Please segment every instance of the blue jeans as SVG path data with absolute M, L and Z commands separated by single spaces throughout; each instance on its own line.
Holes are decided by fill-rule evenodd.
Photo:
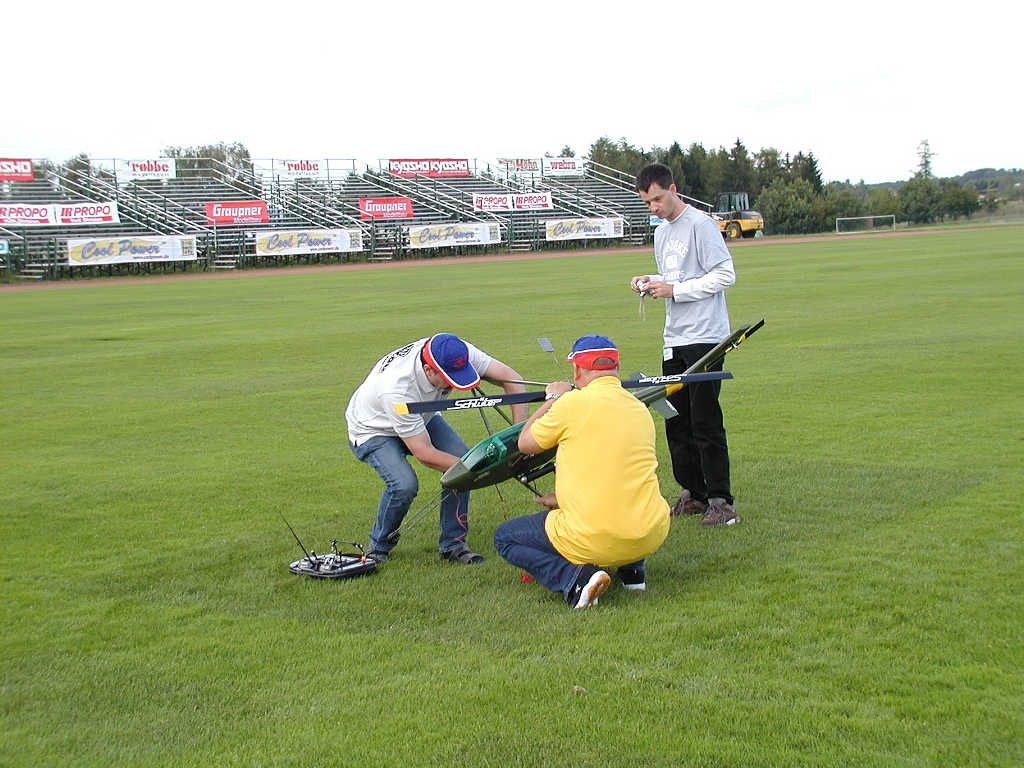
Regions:
M 374 436 L 358 446 L 349 445 L 356 458 L 372 467 L 385 484 L 378 506 L 376 520 L 370 534 L 369 547 L 371 551 L 389 552 L 396 543 L 387 537 L 398 530 L 418 491 L 418 478 L 406 457 L 411 453 L 401 438 L 389 436 Z M 439 552 L 463 548 L 468 530 L 468 512 L 469 492 L 456 493 L 450 489 L 443 489 L 441 494 Z M 426 425 L 427 432 L 434 447 L 442 451 L 461 457 L 469 450 L 460 437 L 439 415 L 434 415 Z
M 494 546 L 503 559 L 527 572 L 538 582 L 552 592 L 561 592 L 565 597 L 579 578 L 584 566 L 571 563 L 554 548 L 546 534 L 544 525 L 548 512 L 544 511 L 509 520 L 499 525 L 494 532 Z M 644 574 L 644 560 L 619 568 L 622 573 L 628 570 L 638 574 Z

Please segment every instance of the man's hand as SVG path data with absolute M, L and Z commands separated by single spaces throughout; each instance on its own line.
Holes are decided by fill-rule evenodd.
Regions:
M 649 282 L 649 279 L 647 275 L 641 275 L 632 277 L 630 284 L 632 290 L 637 293 L 643 293 L 647 290 L 647 286 Z
M 555 509 L 559 507 L 553 491 L 543 496 L 535 496 L 533 499 L 534 502 L 549 509 Z
M 646 295 L 657 298 L 673 298 L 673 285 L 669 283 L 656 281 L 649 281 L 646 286 Z

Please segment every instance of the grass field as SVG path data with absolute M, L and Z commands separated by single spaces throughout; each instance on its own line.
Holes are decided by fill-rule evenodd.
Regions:
M 476 568 L 439 563 L 435 512 L 405 533 L 393 560 L 367 579 L 322 583 L 289 575 L 285 566 L 300 555 L 278 512 L 318 551 L 333 538 L 366 541 L 378 494 L 377 478 L 346 447 L 343 412 L 348 396 L 381 353 L 440 329 L 461 334 L 536 380 L 559 373 L 534 340 L 544 334 L 562 350 L 583 332 L 607 333 L 621 346 L 624 370 L 658 371 L 662 309 L 653 303 L 641 322 L 627 278 L 650 270 L 650 252 L 122 285 L 94 284 L 0 293 L 2 616 L 0 766 L 416 765 L 517 766 L 1016 766 L 1024 764 L 1024 533 L 1022 529 L 1024 228 L 820 242 L 768 243 L 734 249 L 738 280 L 727 296 L 734 324 L 766 317 L 766 326 L 726 360 L 736 378 L 722 388 L 741 525 L 707 531 L 678 518 L 666 544 L 648 560 L 648 594 L 639 597 L 614 586 L 594 609 L 577 613 L 499 559 L 489 541 L 505 517 L 536 511 L 526 492 L 509 484 L 473 493 L 469 543 L 488 558 Z M 485 434 L 479 415 L 465 412 L 448 418 L 471 444 Z M 671 503 L 677 495 L 660 435 L 662 489 Z M 422 470 L 422 499 L 432 494 L 437 475 Z

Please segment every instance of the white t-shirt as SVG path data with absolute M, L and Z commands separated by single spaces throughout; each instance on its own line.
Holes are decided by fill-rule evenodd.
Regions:
M 666 299 L 664 342 L 666 348 L 699 343 L 717 343 L 730 334 L 730 329 L 724 289 L 736 281 L 732 259 L 716 223 L 707 215 L 688 205 L 674 220 L 661 223 L 655 230 L 654 251 L 659 274 L 651 277 L 657 280 L 673 284 L 673 297 Z
M 349 442 L 358 445 L 375 436 L 411 437 L 425 431 L 427 422 L 436 412 L 400 415 L 394 412 L 393 404 L 441 399 L 447 393 L 429 384 L 421 364 L 421 352 L 429 338 L 423 338 L 391 352 L 377 362 L 349 400 L 345 413 Z M 481 377 L 493 358 L 466 341 L 469 363 Z

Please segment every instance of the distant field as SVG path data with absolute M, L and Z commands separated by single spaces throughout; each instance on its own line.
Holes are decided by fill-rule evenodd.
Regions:
M 0 656 L 0 766 L 419 765 L 518 766 L 1018 766 L 1024 763 L 1022 436 L 1024 227 L 735 248 L 738 282 L 727 295 L 734 324 L 766 317 L 766 326 L 726 360 L 735 377 L 722 388 L 741 525 L 725 530 L 701 530 L 693 520 L 676 520 L 667 543 L 648 562 L 649 593 L 639 598 L 614 586 L 595 609 L 578 614 L 500 560 L 489 541 L 504 518 L 535 511 L 527 493 L 510 484 L 472 494 L 470 543 L 487 561 L 472 569 L 437 562 L 435 512 L 404 533 L 394 559 L 369 578 L 331 584 L 302 580 L 285 569 L 300 553 L 278 514 L 283 512 L 307 543 L 323 551 L 331 538 L 366 541 L 379 490 L 374 474 L 348 453 L 343 412 L 348 397 L 381 353 L 442 329 L 461 334 L 536 380 L 565 374 L 535 343 L 544 334 L 562 351 L 581 333 L 603 332 L 619 343 L 625 370 L 658 371 L 662 308 L 650 303 L 643 322 L 627 279 L 651 269 L 650 252 L 264 275 L 242 279 L 83 284 L 59 289 L 0 292 L 0 425 L 3 647 Z M 486 434 L 479 415 L 447 417 L 471 444 Z M 663 438 L 658 436 L 663 493 L 676 499 Z M 422 500 L 432 495 L 437 475 L 422 470 Z

